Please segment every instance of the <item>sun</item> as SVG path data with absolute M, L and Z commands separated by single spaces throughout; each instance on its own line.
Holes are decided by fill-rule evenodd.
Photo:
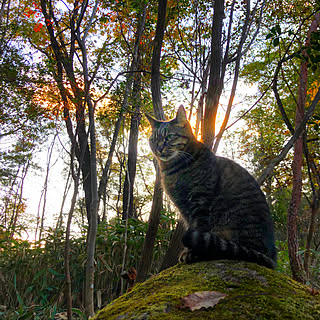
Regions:
M 215 135 L 217 135 L 220 131 L 221 127 L 222 127 L 225 116 L 225 112 L 223 111 L 221 107 L 219 107 L 218 110 L 216 117 L 215 126 Z M 190 120 L 190 124 L 192 128 L 193 132 L 198 140 L 200 141 L 201 139 L 201 123 L 198 132 L 199 133 L 196 133 L 197 119 L 196 111 L 195 113 L 194 111 Z

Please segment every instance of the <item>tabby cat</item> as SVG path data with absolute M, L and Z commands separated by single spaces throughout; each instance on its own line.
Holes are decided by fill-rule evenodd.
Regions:
M 243 168 L 231 160 L 214 155 L 210 149 L 196 139 L 188 122 L 184 108 L 180 106 L 175 119 L 168 121 L 159 121 L 147 115 L 149 121 L 152 127 L 152 133 L 149 140 L 151 149 L 159 164 L 162 178 L 162 183 L 167 193 L 182 215 L 188 227 L 183 237 L 183 244 L 186 248 L 181 258 L 188 263 L 205 260 L 222 259 L 241 260 L 254 262 L 273 269 L 276 264 L 276 252 L 274 240 L 273 224 L 265 197 L 254 178 Z

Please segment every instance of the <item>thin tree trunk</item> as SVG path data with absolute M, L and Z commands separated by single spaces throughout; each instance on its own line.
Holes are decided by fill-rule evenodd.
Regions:
M 196 121 L 195 132 L 195 136 L 198 140 L 199 132 L 200 128 L 202 127 L 203 119 L 203 111 L 204 99 L 205 93 L 202 93 L 199 100 L 197 110 Z
M 258 184 L 262 185 L 268 176 L 272 174 L 274 168 L 285 158 L 287 154 L 290 150 L 299 136 L 301 135 L 305 128 L 307 122 L 311 117 L 314 113 L 316 107 L 320 99 L 320 86 L 310 106 L 304 116 L 299 126 L 295 128 L 295 129 L 294 133 L 290 139 L 283 148 L 279 155 L 273 159 L 265 169 L 257 180 Z
M 70 170 L 74 183 L 74 189 L 67 221 L 66 228 L 66 234 L 64 256 L 65 267 L 66 289 L 67 311 L 67 316 L 68 320 L 72 320 L 72 287 L 70 269 L 70 231 L 72 219 L 76 203 L 76 199 L 78 194 L 79 185 L 80 169 L 76 174 L 74 171 L 74 155 L 73 157 L 74 149 L 73 145 L 71 152 L 71 161 L 70 166 L 71 166 Z
M 62 228 L 63 220 L 63 211 L 66 199 L 71 186 L 71 183 L 69 181 L 71 175 L 71 171 L 69 170 L 65 187 L 62 200 L 59 217 L 58 217 L 56 225 L 56 229 L 60 229 Z
M 214 10 L 212 26 L 212 32 L 211 55 L 210 61 L 211 61 L 209 80 L 208 90 L 206 98 L 206 102 L 204 120 L 204 125 L 202 133 L 203 141 L 209 148 L 212 148 L 214 140 L 215 134 L 215 122 L 221 93 L 223 88 L 222 67 L 222 31 L 224 15 L 224 0 L 215 0 L 214 3 Z
M 162 208 L 162 202 L 163 192 L 159 174 L 157 174 L 155 184 L 153 198 L 152 207 L 148 222 L 148 226 L 146 236 L 144 242 L 141 256 L 136 281 L 138 282 L 142 282 L 148 277 L 148 273 L 152 262 L 154 244 L 157 233 L 160 220 L 160 215 Z M 156 171 L 158 172 L 158 166 L 155 162 Z
M 294 148 L 294 154 L 292 166 L 293 174 L 293 179 L 292 196 L 288 210 L 287 222 L 288 250 L 292 274 L 294 279 L 301 282 L 304 282 L 304 278 L 302 272 L 302 264 L 301 257 L 302 256 L 298 255 L 299 247 L 297 231 L 297 225 L 296 221 L 301 199 L 302 177 L 302 166 L 303 144 L 302 137 L 297 139 Z M 304 104 L 302 109 L 300 111 L 297 105 L 296 121 L 296 125 L 299 125 L 301 113 L 304 109 Z
M 199 101 L 197 124 L 197 134 L 201 120 L 201 133 L 202 141 L 211 148 L 214 141 L 214 135 L 215 129 L 214 124 L 220 97 L 223 86 L 223 79 L 221 78 L 222 58 L 222 47 L 221 43 L 222 37 L 222 27 L 224 15 L 224 0 L 218 0 L 214 2 L 214 13 L 212 25 L 212 33 L 211 54 L 208 61 L 208 69 L 205 70 L 201 86 L 204 91 L 205 90 L 208 73 L 210 70 L 209 78 L 209 82 L 207 94 L 203 91 Z M 170 242 L 169 249 L 164 258 L 162 264 L 161 269 L 164 269 L 177 263 L 179 254 L 183 250 L 182 242 L 182 238 L 184 231 L 184 225 L 180 220 Z M 203 121 L 200 116 L 203 112 L 203 100 L 206 95 L 206 103 Z
M 76 34 L 78 43 L 81 49 L 85 90 L 85 101 L 88 107 L 89 119 L 89 129 L 90 143 L 89 158 L 86 163 L 90 165 L 89 171 L 90 175 L 90 189 L 91 201 L 89 207 L 88 223 L 87 246 L 87 257 L 85 269 L 85 307 L 87 317 L 91 317 L 95 314 L 94 305 L 94 285 L 95 263 L 95 248 L 97 231 L 98 217 L 98 193 L 97 174 L 96 141 L 95 116 L 94 115 L 95 108 L 90 97 L 90 83 L 87 62 L 88 62 L 87 55 L 87 51 L 85 43 L 85 35 L 81 37 L 79 29 Z
M 317 169 L 317 167 L 314 161 L 310 156 L 307 144 L 307 138 L 304 134 L 304 149 L 305 157 L 307 161 L 309 177 L 310 182 L 313 195 L 313 199 L 311 205 L 311 214 L 306 243 L 306 249 L 304 255 L 304 268 L 308 278 L 310 273 L 311 253 L 311 243 L 314 238 L 314 234 L 316 229 L 316 225 L 317 219 L 320 213 L 320 174 Z M 314 184 L 312 174 L 314 176 L 315 182 Z
M 91 160 L 90 158 L 91 168 L 90 167 L 91 175 L 91 197 L 92 201 L 90 207 L 90 218 L 88 230 L 87 243 L 87 255 L 86 268 L 85 291 L 85 301 L 86 313 L 89 317 L 94 315 L 94 279 L 95 265 L 94 267 L 95 259 L 95 246 L 97 230 L 97 218 L 98 196 L 96 158 L 96 139 L 95 132 L 94 113 L 93 106 L 89 105 L 90 129 Z
M 9 212 L 8 207 L 11 199 L 14 192 L 14 186 L 16 186 L 19 173 L 22 166 L 20 164 L 14 176 L 14 178 L 15 179 L 11 180 L 11 184 L 10 188 L 8 192 L 8 196 L 5 199 L 4 207 L 1 213 L 3 216 L 4 214 L 4 226 L 7 228 L 5 229 L 10 229 L 11 220 L 11 218 L 9 222 L 9 218 L 8 214 Z
M 116 122 L 112 140 L 109 151 L 107 160 L 104 167 L 102 175 L 100 179 L 98 191 L 99 202 L 99 204 L 101 199 L 102 195 L 105 195 L 107 186 L 108 184 L 109 176 L 109 172 L 112 162 L 112 157 L 113 157 L 117 141 L 121 126 L 123 119 L 123 110 L 121 109 Z
M 43 202 L 42 213 L 40 221 L 39 236 L 39 240 L 40 242 L 43 230 L 44 219 L 46 207 L 47 194 L 48 184 L 49 175 L 51 163 L 51 159 L 54 146 L 54 143 L 57 136 L 57 134 L 56 134 L 49 148 L 48 153 L 47 165 L 46 174 L 44 185 L 43 196 Z
M 182 243 L 182 238 L 185 231 L 185 229 L 184 222 L 180 219 L 173 234 L 169 244 L 169 247 L 165 255 L 160 268 L 160 271 L 164 270 L 177 264 L 178 260 L 179 254 L 183 251 L 184 247 Z
M 162 107 L 161 92 L 161 86 L 160 65 L 161 51 L 165 29 L 165 25 L 167 4 L 167 0 L 159 0 L 158 5 L 158 10 L 156 31 L 154 40 L 153 45 L 153 50 L 151 70 L 151 85 L 152 97 L 153 109 L 155 117 L 160 120 L 165 120 L 166 118 Z
M 310 262 L 311 254 L 310 256 L 312 239 L 313 239 L 316 228 L 316 223 L 320 212 L 319 199 L 319 194 L 315 195 L 314 194 L 314 198 L 312 202 L 311 209 L 311 214 L 307 237 L 306 241 L 306 245 L 304 257 L 304 269 L 308 277 L 309 275 Z
M 231 91 L 228 103 L 227 109 L 222 125 L 218 134 L 216 138 L 215 139 L 214 145 L 213 152 L 216 153 L 223 134 L 227 126 L 236 91 L 239 76 L 241 56 L 243 46 L 247 37 L 248 28 L 249 24 L 250 16 L 250 1 L 246 1 L 246 15 L 244 25 L 242 28 L 242 32 L 240 41 L 238 46 L 235 65 L 233 82 Z M 230 22 L 230 26 L 229 26 L 231 29 L 231 20 Z
M 133 86 L 133 113 L 131 117 L 128 151 L 127 169 L 126 172 L 123 193 L 123 219 L 126 219 L 128 217 L 135 217 L 133 206 L 133 194 L 134 184 L 136 172 L 137 154 L 137 149 L 139 132 L 139 128 L 141 117 L 140 110 L 141 96 L 140 98 L 141 82 L 141 74 L 137 72 Z
M 24 165 L 22 172 L 21 182 L 20 183 L 19 190 L 18 192 L 17 190 L 17 195 L 19 191 L 19 197 L 17 204 L 15 199 L 15 203 L 14 210 L 13 212 L 9 228 L 10 232 L 10 238 L 13 238 L 15 232 L 16 226 L 18 219 L 19 214 L 21 209 L 22 199 L 23 193 L 24 181 L 27 174 L 30 163 L 29 159 Z
M 195 136 L 198 138 L 200 127 L 203 135 L 203 129 L 204 123 L 203 125 L 204 114 L 203 109 L 204 111 L 204 103 L 207 92 L 207 86 L 208 78 L 211 62 L 210 58 L 209 57 L 207 65 L 203 72 L 200 86 L 201 90 L 201 95 L 199 99 L 197 111 L 197 115 L 195 132 Z M 201 136 L 201 140 L 203 140 L 203 136 Z
M 291 199 L 288 210 L 287 222 L 288 228 L 288 250 L 291 270 L 294 279 L 301 282 L 305 281 L 304 271 L 302 263 L 301 257 L 298 253 L 299 249 L 297 230 L 297 217 L 301 200 L 302 178 L 303 145 L 303 137 L 301 133 L 298 137 L 294 145 L 294 153 L 292 166 L 293 174 L 293 182 Z M 308 69 L 307 62 L 302 62 L 300 68 L 298 96 L 296 111 L 295 125 L 296 129 L 303 121 L 305 111 L 305 107 L 307 91 Z M 311 33 L 315 31 L 319 25 L 320 13 L 317 13 L 311 24 L 306 42 L 307 47 L 310 43 Z M 306 49 L 303 55 L 307 55 Z
M 154 189 L 153 201 L 148 223 L 148 227 L 142 250 L 141 256 L 137 273 L 137 282 L 141 282 L 145 280 L 148 274 L 149 269 L 151 265 L 153 253 L 154 242 L 158 229 L 162 207 L 162 189 L 159 169 L 156 164 L 156 177 Z M 165 30 L 165 22 L 166 16 L 167 0 L 159 0 L 158 5 L 158 13 L 156 31 L 154 40 L 151 71 L 151 84 L 153 108 L 156 119 L 165 120 L 165 115 L 162 107 L 161 96 L 160 60 L 162 44 Z

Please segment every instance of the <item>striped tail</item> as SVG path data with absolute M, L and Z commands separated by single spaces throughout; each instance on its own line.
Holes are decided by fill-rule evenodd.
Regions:
M 276 257 L 272 258 L 256 250 L 240 245 L 235 242 L 223 239 L 211 232 L 202 232 L 195 230 L 189 230 L 184 235 L 182 240 L 183 244 L 187 249 L 180 256 L 180 261 L 182 262 L 191 263 L 199 261 L 225 259 L 236 260 L 240 260 L 257 263 L 258 264 L 273 269 L 276 267 Z

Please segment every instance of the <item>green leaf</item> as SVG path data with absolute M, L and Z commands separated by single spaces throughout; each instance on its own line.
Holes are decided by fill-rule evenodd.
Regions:
M 270 39 L 274 37 L 274 34 L 273 33 L 269 33 L 268 35 L 267 33 L 266 40 Z
M 272 27 L 274 28 L 271 28 L 271 32 L 274 36 L 275 35 L 277 34 L 277 30 L 276 27 Z
M 317 68 L 318 68 L 316 64 L 314 64 L 311 66 L 311 70 L 314 72 L 316 72 Z
M 275 47 L 279 45 L 280 41 L 279 37 L 277 37 L 273 40 L 273 44 Z
M 80 316 L 80 320 L 81 319 L 85 320 L 86 318 L 85 314 L 79 309 L 75 308 L 72 308 L 72 312 L 73 312 Z
M 310 58 L 310 59 L 312 63 L 316 63 L 316 56 L 311 55 Z
M 64 278 L 64 274 L 60 273 L 55 270 L 51 268 L 49 268 L 48 271 L 54 275 L 55 275 L 60 278 Z

